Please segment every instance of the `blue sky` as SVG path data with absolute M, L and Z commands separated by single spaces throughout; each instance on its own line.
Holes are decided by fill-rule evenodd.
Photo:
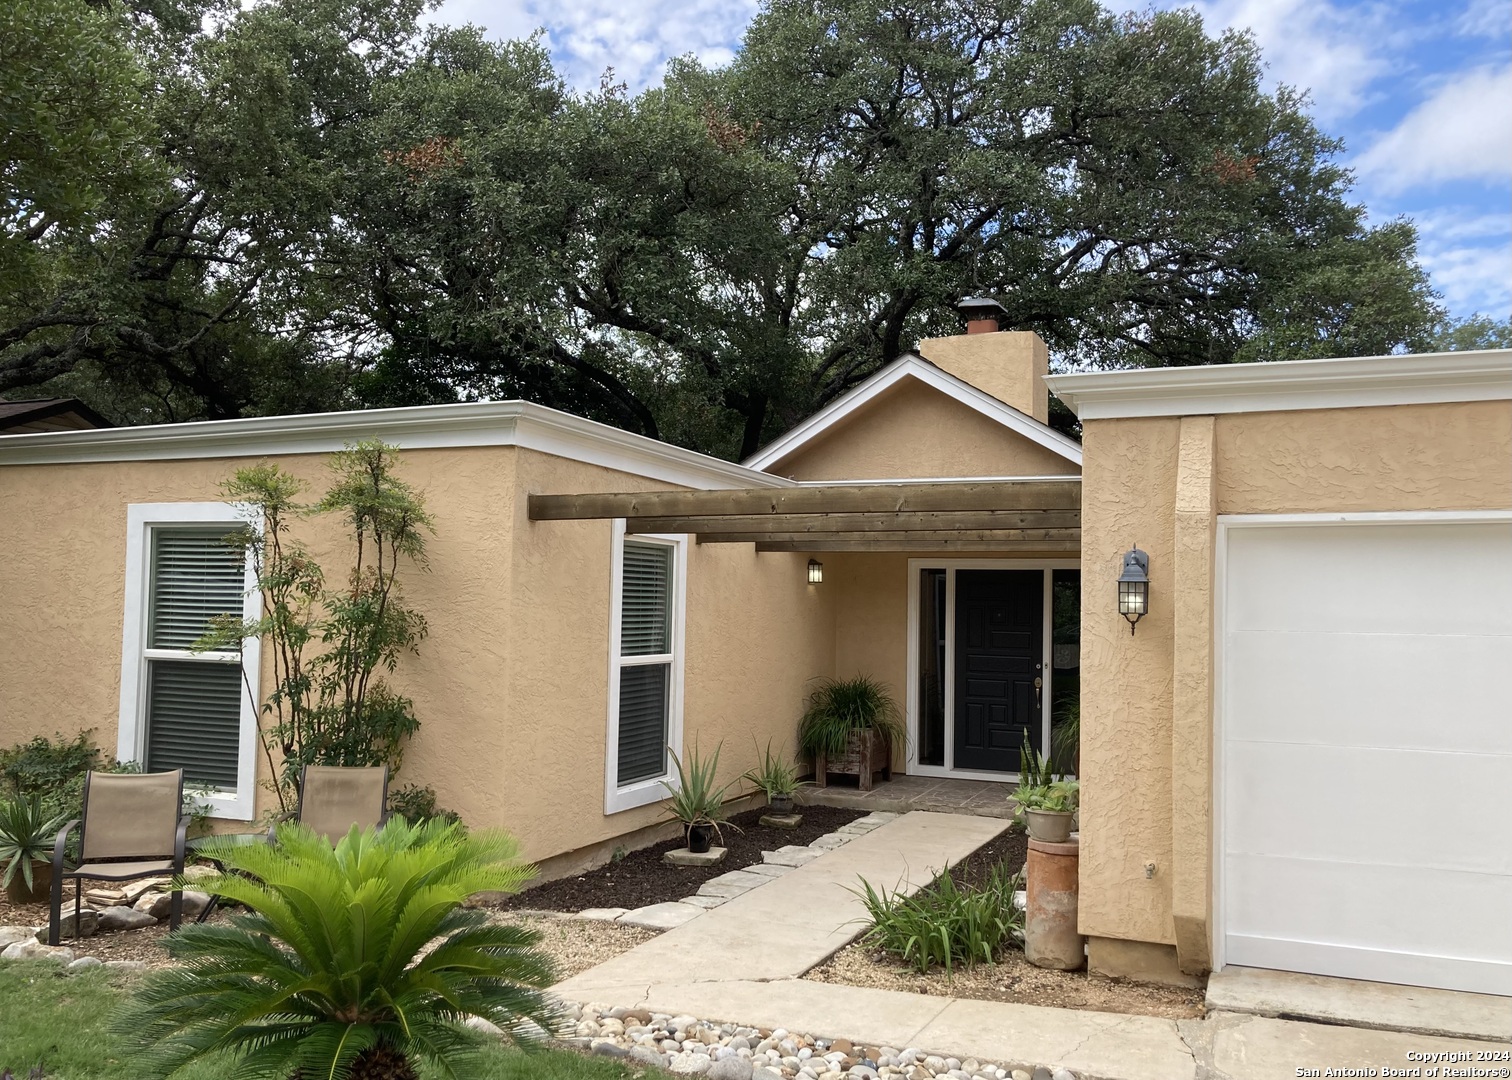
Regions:
M 1156 2 L 1156 8 L 1196 7 L 1211 28 L 1232 27 L 1252 29 L 1264 53 L 1270 80 L 1309 89 L 1320 126 L 1347 141 L 1347 162 L 1357 173 L 1356 194 L 1377 221 L 1407 214 L 1420 228 L 1420 256 L 1450 312 L 1460 317 L 1479 311 L 1502 319 L 1512 315 L 1512 0 L 1202 0 L 1196 3 Z M 755 0 L 444 0 L 435 17 L 439 22 L 480 24 L 497 37 L 522 37 L 542 28 L 558 68 L 576 87 L 591 88 L 607 66 L 635 90 L 660 80 L 667 58 L 691 52 L 712 65 L 729 60 L 756 8 Z M 1144 8 L 1145 1 L 1103 0 L 1116 10 Z

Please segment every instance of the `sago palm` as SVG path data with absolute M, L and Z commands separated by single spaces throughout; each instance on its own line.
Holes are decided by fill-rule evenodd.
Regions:
M 298 824 L 282 826 L 277 845 L 214 843 L 201 850 L 222 863 L 228 873 L 196 885 L 251 909 L 221 925 L 188 925 L 170 939 L 170 952 L 184 964 L 148 975 L 115 1026 L 137 1045 L 148 1075 L 165 1076 L 197 1058 L 229 1052 L 235 1062 L 228 1076 L 274 1080 L 413 1080 L 420 1060 L 449 1076 L 484 1040 L 462 1023 L 471 1016 L 483 1017 L 515 1036 L 556 1025 L 556 1014 L 541 990 L 552 982 L 551 964 L 532 948 L 539 935 L 518 927 L 492 924 L 485 913 L 460 906 L 470 896 L 483 891 L 516 891 L 535 871 L 517 860 L 517 844 L 502 832 L 467 833 L 438 819 L 415 827 L 395 819 L 380 831 L 353 831 L 335 846 Z

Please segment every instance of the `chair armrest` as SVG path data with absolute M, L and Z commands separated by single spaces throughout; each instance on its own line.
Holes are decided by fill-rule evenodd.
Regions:
M 182 815 L 179 820 L 176 831 L 175 839 L 174 860 L 176 869 L 181 875 L 185 866 L 187 835 L 187 831 L 191 823 L 191 817 L 187 815 Z
M 267 835 L 267 842 L 270 846 L 276 842 L 276 831 L 279 824 L 292 820 L 297 816 L 294 811 L 284 811 L 274 816 L 271 820 Z
M 74 829 L 80 825 L 80 819 L 72 819 L 59 832 L 56 837 L 52 862 L 54 878 L 61 878 L 67 838 Z

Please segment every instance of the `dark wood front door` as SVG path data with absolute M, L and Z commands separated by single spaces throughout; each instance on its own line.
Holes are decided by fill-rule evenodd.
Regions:
M 1020 749 L 1026 735 L 1031 746 L 1042 752 L 1041 706 L 1035 683 L 1043 674 L 1043 572 L 1038 570 L 957 570 L 956 575 L 956 665 L 954 767 L 960 769 L 1013 772 L 1019 769 Z

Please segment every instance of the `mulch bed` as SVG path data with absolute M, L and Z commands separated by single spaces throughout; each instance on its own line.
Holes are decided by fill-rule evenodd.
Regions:
M 1024 866 L 1027 855 L 1027 834 L 1018 827 L 1014 827 L 978 849 L 965 859 L 951 867 L 950 874 L 957 886 L 972 885 L 984 881 L 999 863 L 1005 863 L 1011 871 L 1016 873 Z
M 803 806 L 803 823 L 791 830 L 760 826 L 759 817 L 768 812 L 764 807 L 735 815 L 730 821 L 740 830 L 724 827 L 723 845 L 729 850 L 724 860 L 712 867 L 677 867 L 662 862 L 663 853 L 685 846 L 678 838 L 627 854 L 623 858 L 583 874 L 542 883 L 491 905 L 502 910 L 540 910 L 572 912 L 603 907 L 637 908 L 657 903 L 675 901 L 696 892 L 701 884 L 721 874 L 761 862 L 763 850 L 775 850 L 785 845 L 804 845 L 866 815 L 868 811 L 820 806 Z

